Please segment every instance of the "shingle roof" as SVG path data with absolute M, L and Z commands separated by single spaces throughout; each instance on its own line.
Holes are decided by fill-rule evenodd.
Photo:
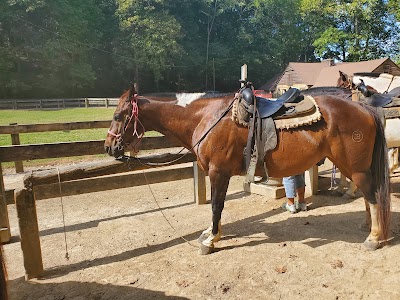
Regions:
M 269 80 L 260 87 L 257 89 L 261 90 L 270 91 L 274 91 L 276 88 L 277 83 L 278 83 L 281 78 L 283 74 L 284 73 L 280 73 L 276 75 Z
M 298 79 L 305 84 L 316 87 L 329 86 L 336 86 L 339 75 L 339 70 L 349 75 L 354 75 L 354 73 L 367 72 L 373 72 L 388 60 L 390 61 L 392 65 L 396 67 L 400 70 L 400 67 L 396 66 L 389 58 L 382 58 L 380 59 L 357 62 L 336 63 L 336 65 L 330 65 L 329 61 L 325 61 L 313 63 L 306 63 L 290 62 L 286 68 L 285 71 L 275 76 L 259 88 L 265 90 L 275 90 L 277 84 L 279 84 L 286 72 L 293 71 Z
M 327 67 L 326 63 L 321 62 L 313 63 L 306 63 L 290 62 L 288 66 L 288 68 L 290 68 L 302 79 L 303 83 L 307 84 L 308 85 L 314 85 L 319 75 L 322 70 L 323 69 Z
M 349 75 L 353 75 L 354 73 L 361 72 L 372 72 L 385 62 L 389 58 L 383 58 L 374 60 L 367 61 L 355 62 L 339 63 L 334 66 L 328 67 L 324 67 L 319 73 L 319 75 L 314 82 L 313 87 L 329 86 L 336 86 L 339 75 L 339 70 Z

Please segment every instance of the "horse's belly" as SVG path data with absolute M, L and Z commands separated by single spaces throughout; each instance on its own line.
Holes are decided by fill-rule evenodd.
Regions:
M 393 118 L 395 119 L 390 119 L 386 120 L 385 135 L 387 142 L 388 149 L 389 148 L 396 147 L 400 147 L 400 118 Z

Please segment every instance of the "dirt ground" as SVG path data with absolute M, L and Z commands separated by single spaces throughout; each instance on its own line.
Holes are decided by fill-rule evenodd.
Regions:
M 4 245 L 9 276 L 9 291 L 11 300 L 28 299 L 40 300 L 87 299 L 100 300 L 123 299 L 390 299 L 400 299 L 400 172 L 392 176 L 393 235 L 394 239 L 390 245 L 372 252 L 365 250 L 362 244 L 368 233 L 358 229 L 365 217 L 363 198 L 348 200 L 326 191 L 330 183 L 329 175 L 320 178 L 321 194 L 308 198 L 309 211 L 292 215 L 279 209 L 283 200 L 276 200 L 253 194 L 243 193 L 243 177 L 234 177 L 231 182 L 223 215 L 223 239 L 216 244 L 216 251 L 210 255 L 202 256 L 198 254 L 197 236 L 211 223 L 211 205 L 196 206 L 193 202 L 193 180 L 186 180 L 152 185 L 150 191 L 148 186 L 136 187 L 76 196 L 64 197 L 65 224 L 69 261 L 65 257 L 66 252 L 60 198 L 37 201 L 37 206 L 45 275 L 42 279 L 25 282 L 22 255 L 19 242 L 16 213 L 14 205 L 8 206 L 13 237 L 11 243 Z M 21 179 L 15 175 L 6 175 L 6 186 L 16 184 Z M 161 212 L 156 202 L 163 208 Z

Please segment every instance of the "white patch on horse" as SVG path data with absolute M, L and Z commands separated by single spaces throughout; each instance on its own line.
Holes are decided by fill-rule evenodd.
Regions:
M 204 97 L 205 93 L 179 93 L 181 94 L 176 94 L 177 101 L 178 99 L 177 105 L 184 107 L 185 107 L 194 101 L 200 99 L 203 95 Z

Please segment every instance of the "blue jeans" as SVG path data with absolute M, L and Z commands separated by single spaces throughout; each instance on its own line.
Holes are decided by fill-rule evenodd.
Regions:
M 283 178 L 283 184 L 285 189 L 286 197 L 289 198 L 295 198 L 297 195 L 297 189 L 305 186 L 304 172 L 302 173 L 297 175 L 286 177 Z

